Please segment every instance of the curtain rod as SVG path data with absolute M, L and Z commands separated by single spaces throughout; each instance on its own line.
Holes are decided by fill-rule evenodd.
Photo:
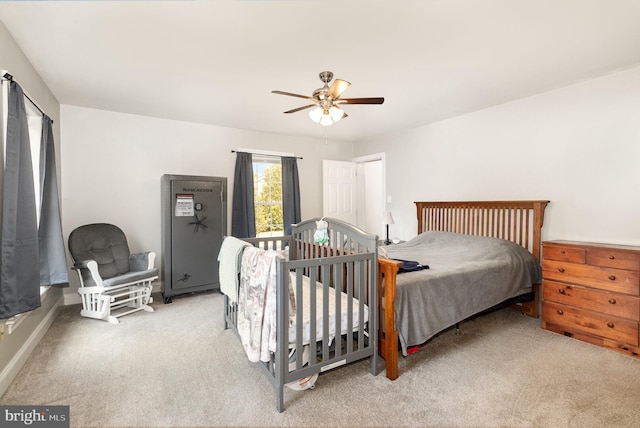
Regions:
M 281 158 L 284 157 L 288 157 L 286 156 L 277 155 L 273 154 L 261 153 L 257 153 L 249 152 L 260 156 L 277 157 Z M 236 153 L 239 151 L 233 150 L 231 150 L 231 153 Z M 304 158 L 302 157 L 298 157 L 292 156 L 294 157 L 301 160 Z
M 48 118 L 48 116 L 23 90 L 23 94 L 36 108 L 42 115 L 46 115 Z M 8 81 L 10 82 L 14 80 L 13 76 L 7 72 L 2 76 L 2 77 Z M 50 119 L 53 124 L 54 120 Z

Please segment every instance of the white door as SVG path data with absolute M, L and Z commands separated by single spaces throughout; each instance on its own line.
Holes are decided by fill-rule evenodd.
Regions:
M 356 187 L 356 163 L 352 162 L 341 161 L 323 160 L 323 215 L 342 220 L 351 224 L 357 224 L 356 209 L 357 194 Z
M 358 163 L 358 181 L 359 185 L 358 200 L 358 227 L 369 233 L 384 237 L 386 230 L 382 220 L 384 216 L 385 207 L 383 189 L 384 189 L 382 165 L 382 160 L 376 160 L 363 163 Z

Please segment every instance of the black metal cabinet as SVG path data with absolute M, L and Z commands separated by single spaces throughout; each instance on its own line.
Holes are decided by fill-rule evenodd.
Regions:
M 226 234 L 227 217 L 227 179 L 223 177 L 189 176 L 182 175 L 162 175 L 162 292 L 165 303 L 170 303 L 173 296 L 193 292 L 219 289 L 218 263 L 217 258 L 223 239 Z

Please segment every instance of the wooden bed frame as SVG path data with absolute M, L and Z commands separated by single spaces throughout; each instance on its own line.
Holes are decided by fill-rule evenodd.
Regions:
M 544 210 L 549 201 L 539 200 L 529 200 L 527 201 L 487 201 L 465 202 L 416 202 L 418 225 L 418 234 L 427 231 L 443 231 L 470 235 L 500 238 L 515 242 L 530 251 L 539 263 L 541 252 L 541 231 L 544 219 Z M 396 276 L 401 263 L 393 260 L 379 258 L 378 277 L 378 298 L 379 308 L 382 308 L 382 298 L 384 302 L 385 311 L 380 310 L 379 350 L 386 363 L 386 376 L 393 381 L 399 376 L 398 367 L 398 333 L 395 327 L 395 311 L 388 308 L 394 308 L 396 291 Z M 511 306 L 529 316 L 538 318 L 539 314 L 539 284 L 533 284 L 534 301 Z

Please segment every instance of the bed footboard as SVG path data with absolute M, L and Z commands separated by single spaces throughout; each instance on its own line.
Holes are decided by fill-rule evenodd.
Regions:
M 398 369 L 398 333 L 395 327 L 394 305 L 396 290 L 396 276 L 401 263 L 393 260 L 380 258 L 378 261 L 378 305 L 379 309 L 378 313 L 380 318 L 379 325 L 378 343 L 380 354 L 385 359 L 386 375 L 390 380 L 394 380 L 399 376 Z
M 418 234 L 432 230 L 505 239 L 517 243 L 532 253 L 537 261 L 541 261 L 541 231 L 544 221 L 544 210 L 549 201 L 541 200 L 526 200 L 528 201 L 416 202 L 418 226 Z M 395 325 L 395 312 L 396 278 L 400 263 L 392 260 L 380 258 L 378 262 L 379 312 L 380 317 L 379 342 L 380 353 L 386 361 L 386 375 L 391 381 L 399 377 L 398 362 L 398 335 Z M 539 284 L 532 284 L 534 301 L 515 304 L 512 307 L 531 317 L 538 317 L 540 300 L 539 293 Z

